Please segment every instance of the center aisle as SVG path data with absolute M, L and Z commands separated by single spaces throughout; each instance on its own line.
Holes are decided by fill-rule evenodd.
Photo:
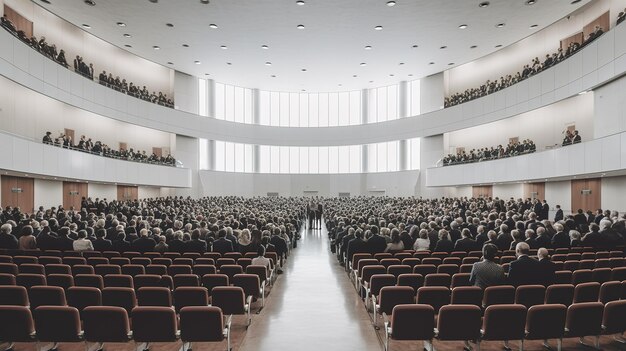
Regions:
M 300 241 L 290 257 L 282 275 L 271 293 L 271 297 L 260 315 L 255 316 L 241 347 L 242 351 L 271 351 L 292 349 L 299 351 L 353 350 L 380 351 L 381 345 L 363 305 L 343 268 L 329 250 L 327 230 L 304 230 Z

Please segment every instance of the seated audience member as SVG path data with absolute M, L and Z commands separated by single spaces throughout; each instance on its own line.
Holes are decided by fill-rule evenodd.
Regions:
M 525 241 L 529 246 L 530 249 L 538 249 L 539 247 L 539 245 L 536 239 L 536 235 L 535 231 L 531 229 L 527 229 L 525 232 L 526 239 Z
M 536 231 L 537 236 L 536 237 L 536 242 L 538 247 L 541 248 L 541 247 L 546 248 L 551 248 L 551 240 L 547 233 L 546 228 L 544 227 L 538 227 Z
M 0 225 L 0 248 L 5 249 L 12 249 L 10 250 L 18 249 L 18 240 L 12 233 L 12 225 L 8 223 Z
M 70 238 L 69 239 L 70 230 L 68 227 L 64 226 L 58 230 L 57 246 L 57 250 L 64 251 L 69 251 L 73 250 L 73 242 L 75 241 Z
M 542 247 L 543 248 L 538 249 L 537 256 L 539 263 L 539 270 L 536 272 L 541 276 L 542 280 L 541 285 L 548 286 L 555 283 L 556 277 L 556 266 L 551 260 L 547 249 Z
M 185 247 L 184 235 L 182 231 L 180 230 L 176 230 L 173 235 L 173 239 L 168 243 L 169 249 L 168 247 L 168 252 L 173 252 L 184 253 Z
M 166 237 L 164 236 L 159 236 L 158 241 L 154 249 L 155 252 L 164 253 L 168 251 L 168 245 L 166 242 Z
M 131 244 L 130 242 L 126 240 L 126 234 L 123 232 L 118 232 L 117 234 L 116 241 L 115 239 L 112 243 L 113 247 L 114 250 L 122 253 L 127 252 L 132 250 L 131 248 Z
M 191 240 L 186 243 L 185 251 L 188 252 L 194 252 L 202 254 L 206 252 L 207 252 L 207 242 L 204 240 L 200 239 L 200 230 L 198 229 L 194 229 L 191 234 Z
M 439 232 L 439 239 L 437 243 L 435 248 L 435 252 L 445 252 L 449 253 L 453 251 L 454 249 L 454 244 L 450 239 L 450 237 L 448 231 L 442 228 Z
M 37 237 L 37 246 L 41 251 L 50 250 L 56 250 L 57 246 L 57 233 L 53 232 L 50 226 L 50 222 L 43 219 L 40 223 L 41 230 Z M 53 219 L 50 220 L 52 223 Z
M 223 255 L 228 252 L 232 252 L 234 251 L 233 247 L 233 243 L 230 240 L 226 239 L 227 231 L 223 228 L 219 230 L 218 235 L 218 239 L 213 242 L 213 251 L 219 253 Z
M 419 232 L 419 236 L 416 240 L 414 244 L 413 249 L 416 251 L 428 251 L 430 246 L 430 242 L 428 234 L 428 231 L 425 229 L 421 229 Z
M 570 238 L 570 243 L 571 247 L 582 247 L 581 235 L 579 231 L 574 230 L 570 230 L 569 234 Z
M 490 286 L 501 285 L 505 283 L 506 279 L 504 270 L 502 266 L 494 262 L 498 249 L 494 244 L 485 244 L 482 249 L 483 253 L 482 260 L 473 264 L 470 276 L 470 283 L 481 288 L 483 290 Z
M 514 229 L 510 233 L 513 238 L 513 240 L 510 245 L 508 249 L 509 250 L 515 250 L 516 247 L 518 243 L 523 242 L 524 242 L 525 237 L 522 234 L 520 230 Z
M 475 241 L 476 239 L 477 248 L 482 248 L 484 244 L 490 238 L 488 238 L 486 230 L 485 231 L 485 226 L 479 224 L 476 228 L 476 232 Z
M 514 240 L 509 231 L 509 227 L 505 224 L 501 224 L 500 227 L 500 232 L 499 232 L 494 244 L 501 250 L 504 251 L 504 250 L 508 250 L 510 246 L 512 241 Z
M 387 246 L 384 251 L 385 252 L 394 252 L 401 251 L 404 249 L 404 245 L 400 237 L 400 234 L 397 228 L 394 228 L 391 233 L 391 242 L 387 244 Z
M 33 235 L 33 229 L 31 225 L 27 225 L 21 228 L 21 237 L 19 238 L 18 245 L 19 250 L 37 250 L 37 243 L 36 239 Z
M 263 246 L 259 246 L 258 250 L 257 251 L 257 257 L 253 258 L 251 264 L 254 265 L 260 265 L 265 266 L 268 271 L 269 272 L 272 268 L 272 261 L 268 258 L 265 257 L 265 249 Z
M 572 144 L 576 144 L 581 142 L 581 136 L 579 134 L 578 130 L 574 130 L 572 140 Z
M 95 233 L 96 239 L 93 243 L 94 250 L 97 251 L 109 251 L 113 250 L 113 245 L 111 241 L 105 238 L 106 234 L 106 230 L 103 228 L 98 228 Z
M 257 250 L 253 250 L 250 231 L 246 229 L 243 229 L 238 236 L 238 240 L 237 242 L 239 250 L 239 252 L 243 255 L 248 252 L 254 252 Z
M 376 226 L 371 226 L 370 230 L 372 235 L 372 237 L 367 240 L 367 245 L 371 254 L 373 255 L 377 253 L 383 253 L 387 247 L 387 243 L 385 238 L 379 234 L 379 228 Z
M 569 130 L 568 129 L 565 133 L 565 136 L 562 142 L 562 146 L 564 146 L 571 145 L 573 140 L 573 135 L 571 131 Z
M 487 233 L 488 240 L 486 241 L 485 241 L 483 245 L 490 244 L 496 245 L 497 248 L 496 242 L 498 237 L 498 234 L 493 230 L 489 230 Z
M 51 132 L 48 131 L 44 137 L 43 138 L 42 142 L 45 144 L 53 144 L 53 141 L 51 136 Z
M 355 230 L 355 238 L 349 241 L 347 247 L 346 256 L 347 262 L 352 262 L 352 259 L 355 253 L 368 253 L 367 243 L 363 240 L 364 232 L 360 229 Z
M 551 244 L 553 249 L 564 248 L 568 248 L 571 246 L 569 234 L 564 231 L 564 229 L 563 225 L 559 223 L 555 223 L 554 225 L 555 231 L 556 229 L 556 234 L 553 235 Z
M 78 239 L 74 241 L 73 240 L 73 245 L 72 247 L 74 251 L 80 251 L 78 252 L 87 251 L 94 251 L 94 249 L 93 245 L 91 241 L 87 239 L 87 231 L 85 230 L 79 230 L 78 233 Z
M 139 238 L 135 240 L 131 243 L 131 247 L 133 251 L 137 251 L 141 253 L 149 252 L 153 252 L 156 245 L 154 239 L 148 236 L 148 229 L 142 227 L 139 234 Z
M 454 249 L 454 251 L 463 251 L 468 252 L 476 250 L 478 250 L 477 242 L 473 239 L 472 240 L 470 229 L 464 227 L 461 233 L 462 238 L 456 241 Z
M 529 257 L 530 246 L 525 242 L 523 242 L 516 245 L 516 253 L 517 259 L 511 262 L 510 265 L 508 279 L 510 284 L 516 287 L 522 285 L 540 284 L 542 282 L 537 273 L 540 268 L 539 261 Z

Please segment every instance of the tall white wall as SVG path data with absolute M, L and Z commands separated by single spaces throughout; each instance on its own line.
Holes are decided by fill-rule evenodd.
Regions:
M 601 205 L 603 209 L 617 210 L 621 214 L 626 212 L 626 195 L 626 176 L 619 176 L 615 177 L 603 177 L 601 183 Z
M 472 197 L 472 187 L 470 186 L 459 186 L 457 187 L 447 187 L 444 189 L 444 193 L 443 195 L 447 197 L 459 198 L 466 197 Z
M 509 118 L 447 133 L 444 142 L 444 149 L 448 153 L 453 153 L 457 147 L 464 147 L 467 152 L 473 149 L 500 145 L 507 146 L 510 137 L 519 137 L 520 141 L 524 139 L 532 139 L 537 146 L 538 151 L 543 150 L 548 146 L 561 145 L 564 136 L 563 131 L 570 125 L 575 125 L 583 140 L 589 140 L 593 138 L 594 122 L 594 93 L 588 93 L 570 98 L 545 107 Z
M 181 72 L 175 71 L 174 87 L 175 105 L 176 109 L 195 114 L 199 114 L 199 87 L 198 78 Z
M 138 198 L 140 199 L 153 198 L 161 197 L 161 188 L 157 187 L 138 186 Z
M 107 199 L 107 201 L 117 200 L 117 186 L 113 184 L 104 184 L 88 183 L 88 196 L 95 200 L 96 198 L 103 199 Z
M 571 181 L 567 180 L 568 181 L 546 182 L 545 185 L 545 195 L 546 199 L 550 206 L 550 217 L 552 220 L 554 215 L 556 205 L 560 205 L 565 215 L 570 214 L 571 212 Z
M 44 208 L 57 207 L 63 204 L 63 183 L 60 181 L 49 180 L 39 179 L 34 179 L 34 204 L 36 209 L 40 206 L 44 206 Z
M 492 186 L 492 193 L 493 197 L 498 197 L 501 199 L 507 200 L 512 197 L 516 199 L 523 198 L 523 184 L 513 183 L 509 183 L 507 184 L 496 184 Z
M 445 190 L 426 186 L 427 178 L 426 180 L 427 174 L 426 169 L 430 167 L 434 167 L 439 160 L 443 158 L 444 154 L 444 139 L 442 134 L 433 136 L 420 138 L 420 168 L 422 171 L 419 176 L 419 195 L 425 198 L 439 197 L 444 194 Z
M 444 73 L 438 73 L 433 75 L 425 77 L 420 80 L 420 113 L 422 114 L 438 110 L 444 107 Z
M 138 150 L 145 150 L 149 155 L 152 151 L 152 147 L 171 147 L 169 133 L 115 120 L 64 103 L 29 89 L 5 78 L 0 76 L 0 129 L 33 140 L 41 140 L 46 131 L 50 131 L 56 138 L 66 128 L 75 130 L 75 144 L 77 144 L 80 136 L 84 135 L 94 141 L 99 140 L 115 149 L 119 149 L 119 142 L 127 142 L 129 147 Z
M 195 138 L 178 135 L 176 135 L 176 158 L 182 162 L 185 166 L 191 170 L 191 188 L 179 189 L 176 190 L 176 195 L 198 197 L 200 194 L 200 183 L 198 175 L 199 165 L 199 139 Z
M 103 70 L 112 74 L 140 86 L 146 86 L 150 91 L 163 92 L 171 96 L 169 68 L 160 65 L 142 58 L 102 40 L 58 17 L 30 1 L 22 0 L 4 0 L 4 3 L 15 10 L 23 16 L 34 23 L 33 28 L 33 34 L 39 38 L 45 35 L 47 43 L 56 45 L 58 50 L 65 49 L 67 62 L 71 66 L 76 55 L 80 55 L 87 64 L 93 63 L 95 78 Z M 111 24 L 116 24 L 113 18 Z M 81 1 L 80 6 L 85 6 Z
M 594 117 L 593 121 L 594 129 L 594 137 L 598 138 L 626 130 L 626 77 L 622 77 L 618 79 L 594 90 Z

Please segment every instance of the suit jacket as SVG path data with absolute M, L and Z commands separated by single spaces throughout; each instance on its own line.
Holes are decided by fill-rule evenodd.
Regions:
M 538 249 L 540 247 L 538 241 L 534 238 L 529 238 L 524 241 L 529 245 L 530 249 Z
M 544 248 L 551 248 L 551 239 L 546 235 L 548 234 L 546 234 L 536 237 L 536 241 L 538 245 L 539 248 L 543 247 Z
M 71 238 L 60 236 L 57 240 L 57 249 L 63 251 L 72 251 L 73 249 L 73 244 L 74 240 L 70 239 Z
M 113 245 L 113 249 L 116 251 L 123 253 L 131 250 L 131 243 L 125 240 L 117 240 L 112 243 Z
M 556 277 L 555 273 L 556 271 L 556 265 L 549 259 L 540 259 L 539 262 L 539 270 L 537 273 L 541 276 L 542 280 L 542 285 L 547 286 L 555 283 Z
M 175 252 L 182 253 L 185 251 L 185 247 L 186 245 L 184 241 L 177 239 L 173 240 L 167 245 L 169 245 L 168 252 Z
M 453 251 L 454 249 L 454 243 L 449 240 L 445 239 L 443 240 L 439 240 L 436 245 L 435 250 L 437 252 L 445 252 L 449 253 Z
M 470 238 L 463 238 L 456 241 L 454 248 L 455 251 L 463 251 L 468 252 L 470 251 L 479 250 L 478 246 L 476 241 Z
M 482 232 L 484 233 L 477 234 L 475 239 L 476 241 L 477 247 L 479 247 L 481 249 L 484 244 L 488 239 L 487 233 L 486 232 Z
M 45 250 L 56 250 L 58 245 L 57 242 L 57 236 L 52 234 L 51 232 L 41 232 L 37 237 L 37 246 L 40 250 L 44 251 Z
M 213 252 L 218 252 L 222 254 L 229 252 L 233 252 L 233 244 L 231 241 L 224 238 L 219 238 L 213 242 Z
M 347 262 L 351 262 L 354 254 L 359 253 L 368 253 L 369 251 L 367 245 L 367 244 L 363 239 L 359 238 L 356 238 L 350 241 L 349 242 L 347 248 Z
M 13 235 L 12 234 L 8 234 L 0 233 L 0 248 L 5 249 L 17 249 L 18 247 L 18 242 L 17 238 Z
M 556 222 L 564 219 L 563 211 L 562 209 L 558 209 L 555 215 L 554 220 Z
M 562 232 L 558 232 L 553 236 L 552 241 L 552 246 L 554 249 L 561 248 L 569 248 L 570 246 L 570 238 L 568 234 L 564 232 L 560 231 Z
M 495 241 L 495 244 L 499 249 L 503 251 L 508 250 L 513 239 L 511 235 L 507 233 L 500 233 Z
M 279 236 L 277 235 L 273 235 L 270 240 L 270 243 L 274 245 L 276 247 L 276 251 L 279 257 L 279 258 L 287 254 L 288 249 L 286 241 Z
M 156 242 L 151 238 L 145 237 L 141 237 L 131 243 L 131 247 L 134 248 L 132 249 L 141 253 L 154 251 L 154 247 L 156 246 Z
M 383 253 L 385 250 L 387 245 L 386 240 L 385 238 L 377 234 L 371 237 L 367 242 L 367 246 L 369 250 L 369 252 L 373 255 L 377 253 Z
M 539 274 L 541 267 L 538 261 L 525 255 L 522 255 L 516 260 L 510 263 L 508 280 L 510 284 L 516 287 L 522 285 L 543 284 L 544 278 Z
M 206 252 L 207 250 L 207 245 L 206 241 L 197 239 L 198 240 L 191 240 L 187 242 L 185 246 L 186 250 L 186 252 L 193 252 L 202 254 Z
M 104 239 L 102 238 L 98 238 L 93 242 L 93 246 L 95 251 L 110 251 L 114 248 L 110 240 Z

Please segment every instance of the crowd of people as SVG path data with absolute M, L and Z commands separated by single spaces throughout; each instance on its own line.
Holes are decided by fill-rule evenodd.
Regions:
M 562 142 L 562 146 L 565 146 L 574 144 L 581 143 L 582 140 L 580 135 L 579 134 L 578 130 L 574 130 L 573 132 L 569 130 L 567 130 L 566 129 L 564 138 Z
M 619 13 L 618 15 L 616 24 L 618 25 L 623 22 L 626 18 L 626 8 L 625 10 Z
M 324 217 L 332 242 L 331 246 L 341 260 L 350 260 L 354 253 L 375 253 L 406 250 L 448 252 L 481 250 L 485 244 L 494 244 L 498 250 L 514 250 L 519 243 L 524 242 L 532 249 L 544 248 L 549 249 L 577 247 L 592 247 L 598 249 L 613 248 L 626 245 L 626 216 L 613 211 L 599 209 L 595 212 L 580 210 L 575 214 L 565 216 L 559 205 L 552 221 L 548 218 L 550 209 L 548 202 L 535 199 L 461 198 L 424 199 L 409 198 L 330 198 L 324 201 Z
M 137 98 L 164 106 L 174 108 L 174 103 L 172 99 L 167 97 L 167 94 L 162 92 L 157 93 L 155 92 L 150 93 L 146 86 L 142 88 L 132 82 L 129 84 L 118 76 L 114 77 L 109 72 L 108 76 L 104 70 L 98 77 L 99 83 L 112 89 Z M 61 65 L 69 69 L 69 66 L 63 49 L 58 50 L 55 44 L 49 44 L 44 36 L 37 38 L 35 35 L 29 38 L 23 30 L 17 29 L 13 23 L 9 20 L 5 14 L 1 19 L 1 26 L 25 43 L 42 54 Z M 82 57 L 77 55 L 73 63 L 73 67 L 75 72 L 91 80 L 94 80 L 94 68 L 92 63 L 88 64 L 84 62 Z
M 106 157 L 120 159 L 137 162 L 151 163 L 176 167 L 176 160 L 170 153 L 166 156 L 159 156 L 153 152 L 149 156 L 145 150 L 133 150 L 133 148 L 118 150 L 113 149 L 100 141 L 93 142 L 92 139 L 82 135 L 77 144 L 72 140 L 71 136 L 62 133 L 56 138 L 52 138 L 52 133 L 48 131 L 43 138 L 42 143 L 89 153 Z
M 444 99 L 444 107 L 448 107 L 464 103 L 499 91 L 533 76 L 553 66 L 566 59 L 602 35 L 604 31 L 601 27 L 596 25 L 594 29 L 582 43 L 572 42 L 565 49 L 559 48 L 557 52 L 546 55 L 543 61 L 536 56 L 529 64 L 523 66 L 522 70 L 513 75 L 501 76 L 499 80 L 488 80 L 478 88 L 474 88 L 468 89 L 461 93 L 455 93 Z
M 492 160 L 532 153 L 536 151 L 536 146 L 532 140 L 526 139 L 521 142 L 517 141 L 512 141 L 505 147 L 499 145 L 496 147 L 473 149 L 468 152 L 464 151 L 458 151 L 456 155 L 449 154 L 441 160 L 443 165 L 444 166 Z
M 261 246 L 268 252 L 276 252 L 279 258 L 285 258 L 296 245 L 305 216 L 306 201 L 300 198 L 274 198 L 208 197 L 194 200 L 181 197 L 162 198 L 130 201 L 109 201 L 101 199 L 82 198 L 81 209 L 57 207 L 46 209 L 42 207 L 32 213 L 24 213 L 17 207 L 6 207 L 0 214 L 0 249 L 84 251 L 89 250 L 105 251 L 170 252 L 219 252 L 223 254 L 227 252 L 257 253 Z

